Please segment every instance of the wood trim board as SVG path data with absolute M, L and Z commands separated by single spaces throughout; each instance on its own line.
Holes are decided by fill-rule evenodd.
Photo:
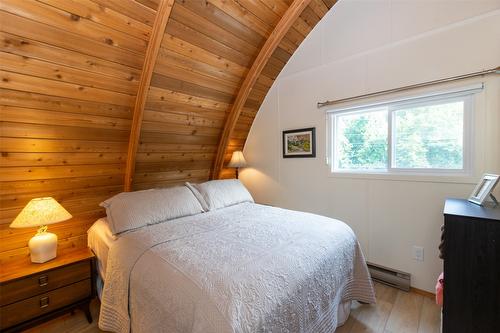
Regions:
M 126 163 L 124 185 L 124 191 L 131 191 L 132 176 L 135 168 L 135 160 L 138 146 L 146 100 L 153 73 L 153 71 L 164 34 L 165 29 L 171 13 L 174 2 L 174 0 L 162 0 L 159 4 L 151 35 L 147 49 L 135 102 L 132 125 L 130 132 L 130 136 Z

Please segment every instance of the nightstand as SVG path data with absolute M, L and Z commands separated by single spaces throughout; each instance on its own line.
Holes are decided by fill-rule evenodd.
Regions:
M 78 308 L 84 311 L 88 322 L 93 322 L 89 309 L 89 303 L 96 296 L 95 282 L 95 257 L 90 249 L 86 248 L 60 255 L 48 262 L 41 264 L 30 263 L 29 257 L 26 261 L 3 265 L 0 274 L 0 331 L 5 332 L 16 332 L 31 327 L 65 313 L 73 311 Z

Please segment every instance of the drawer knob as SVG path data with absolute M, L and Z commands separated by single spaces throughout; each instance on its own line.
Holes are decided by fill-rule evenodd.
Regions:
M 47 286 L 48 284 L 48 276 L 46 275 L 42 275 L 44 276 L 40 276 L 38 280 L 39 280 L 39 285 L 40 287 Z
M 40 308 L 44 308 L 49 306 L 49 297 L 47 296 L 43 296 L 45 297 L 41 297 L 39 301 L 40 305 Z

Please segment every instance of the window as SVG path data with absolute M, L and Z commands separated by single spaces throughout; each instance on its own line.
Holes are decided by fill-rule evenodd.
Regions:
M 472 95 L 470 91 L 466 94 L 443 94 L 375 105 L 330 111 L 328 117 L 330 128 L 330 157 L 332 172 L 371 173 L 411 173 L 462 174 L 470 172 L 470 140 Z

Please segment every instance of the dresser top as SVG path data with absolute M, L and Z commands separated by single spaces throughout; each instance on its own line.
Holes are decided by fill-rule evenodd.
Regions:
M 444 210 L 444 214 L 447 215 L 465 216 L 470 217 L 487 219 L 498 220 L 500 221 L 500 206 L 495 207 L 490 203 L 486 203 L 485 206 L 480 206 L 476 204 L 470 202 L 466 199 L 454 199 L 450 198 L 446 200 Z
M 84 260 L 87 260 L 94 257 L 93 252 L 88 248 L 83 248 L 59 255 L 55 258 L 45 263 L 37 264 L 39 263 L 31 263 L 29 257 L 25 258 L 22 260 L 3 265 L 0 265 L 0 283 L 1 283 L 19 278 L 34 274 L 64 266 Z

